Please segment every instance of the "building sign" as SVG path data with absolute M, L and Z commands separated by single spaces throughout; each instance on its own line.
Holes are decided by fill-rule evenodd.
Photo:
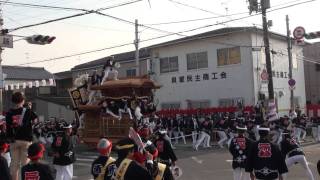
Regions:
M 227 77 L 228 77 L 226 72 L 219 72 L 221 73 L 215 72 L 211 72 L 213 73 L 207 73 L 191 75 L 181 76 L 175 76 L 171 77 L 171 83 L 175 84 L 178 83 L 183 83 L 196 82 L 205 81 L 221 79 L 227 79 Z
M 288 76 L 288 72 L 278 71 L 272 71 L 272 77 L 275 78 L 281 78 L 288 79 L 289 77 Z
M 14 48 L 13 47 L 13 36 L 11 35 L 1 35 L 0 38 L 0 47 Z

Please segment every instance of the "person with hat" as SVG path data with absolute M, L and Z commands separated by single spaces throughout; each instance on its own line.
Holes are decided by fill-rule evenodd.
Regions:
M 232 165 L 233 171 L 234 180 L 248 180 L 250 176 L 248 175 L 250 174 L 245 172 L 245 168 L 247 161 L 247 157 L 249 156 L 248 151 L 249 147 L 251 146 L 252 142 L 251 140 L 244 136 L 244 133 L 247 131 L 247 127 L 240 124 L 236 126 L 237 133 L 234 138 L 232 138 L 231 142 L 230 140 L 229 151 L 233 157 Z
M 112 174 L 108 174 L 111 172 L 112 172 L 112 168 L 115 169 L 109 165 L 115 161 L 110 155 L 112 148 L 112 142 L 108 140 L 105 138 L 101 138 L 98 143 L 97 145 L 97 149 L 99 153 L 99 154 L 98 158 L 93 161 L 91 168 L 91 173 L 94 179 L 97 180 L 104 180 L 108 175 L 111 179 Z
M 22 167 L 21 172 L 21 179 L 24 180 L 35 180 L 33 179 L 40 180 L 54 180 L 53 170 L 51 169 L 49 165 L 44 164 L 40 162 L 41 157 L 42 158 L 45 151 L 45 147 L 40 143 L 34 143 L 30 145 L 28 149 L 28 157 L 31 161 L 26 165 Z
M 167 132 L 164 130 L 160 130 L 158 133 L 157 139 L 154 142 L 155 145 L 159 153 L 159 162 L 165 164 L 170 167 L 172 165 L 174 166 L 177 160 L 177 158 L 175 154 L 169 141 L 165 138 Z
M 306 135 L 306 129 L 307 121 L 307 117 L 304 115 L 300 116 L 298 116 L 295 122 L 295 138 L 296 138 L 298 143 L 301 143 L 301 137 L 302 139 L 303 140 L 304 140 Z
M 212 124 L 209 118 L 207 117 L 200 125 L 200 136 L 196 142 L 194 146 L 194 148 L 197 152 L 198 150 L 198 148 L 202 143 L 204 148 L 209 148 L 211 147 L 210 142 L 211 137 L 210 136 L 212 128 Z
M 253 141 L 256 141 L 255 128 L 255 120 L 253 116 L 251 116 L 251 117 L 247 119 L 245 123 L 247 128 L 247 130 L 248 138 Z
M 227 143 L 228 138 L 226 132 L 228 128 L 228 122 L 227 122 L 229 117 L 227 115 L 225 116 L 220 119 L 216 125 L 217 131 L 219 138 L 218 144 L 220 148 L 223 148 L 225 143 Z
M 0 141 L 0 176 L 1 180 L 11 180 L 11 176 L 8 164 L 6 158 L 3 157 L 5 153 L 8 149 L 9 148 L 9 144 L 4 141 Z
M 6 142 L 9 146 L 6 151 L 7 152 L 4 152 L 3 156 L 7 161 L 9 167 L 10 167 L 11 159 L 10 150 L 10 146 L 9 144 L 10 142 L 7 136 L 6 129 L 6 123 L 4 119 L 5 119 L 5 116 L 0 115 L 0 141 Z
M 72 125 L 68 124 L 63 127 L 64 131 L 63 135 L 58 135 L 55 137 L 51 146 L 52 148 L 54 158 L 53 159 L 53 163 L 57 171 L 56 180 L 71 180 L 73 176 L 73 164 L 75 161 L 75 155 L 73 149 L 72 136 L 71 138 L 72 132 Z
M 153 163 L 146 163 L 146 166 L 150 165 L 152 166 L 147 169 L 151 169 L 151 173 L 154 180 L 174 180 L 174 178 L 170 170 L 169 166 L 166 166 L 168 165 L 156 161 L 156 160 L 158 156 L 158 151 L 154 144 L 150 141 L 147 141 L 146 144 L 145 150 L 150 153 L 153 157 Z
M 283 134 L 283 139 L 281 142 L 281 151 L 283 155 L 287 157 L 285 161 L 288 168 L 295 164 L 299 164 L 305 169 L 307 176 L 309 180 L 314 180 L 313 174 L 312 173 L 309 167 L 302 148 L 291 135 L 290 131 L 286 130 Z
M 319 176 L 320 174 L 320 160 L 318 160 L 317 165 L 317 169 Z
M 316 116 L 311 118 L 312 126 L 312 135 L 315 141 L 316 142 L 320 142 L 320 117 Z
M 152 180 L 152 177 L 148 170 L 143 167 L 137 163 L 134 159 L 134 155 L 135 149 L 139 149 L 135 143 L 132 139 L 128 138 L 126 138 L 121 140 L 117 143 L 116 148 L 118 156 L 117 160 L 109 165 L 117 168 L 109 169 L 114 171 L 107 172 L 113 175 L 111 179 L 120 180 L 131 180 L 135 179 L 140 180 Z M 148 156 L 148 162 L 152 162 L 152 154 L 150 160 L 150 156 Z M 106 178 L 109 179 L 111 178 Z
M 231 141 L 235 136 L 237 133 L 237 128 L 236 128 L 240 122 L 240 118 L 243 118 L 241 117 L 231 117 L 228 123 L 228 131 L 229 139 L 227 140 L 227 144 L 229 148 Z
M 287 165 L 286 167 L 285 159 L 282 154 L 278 146 L 271 143 L 268 139 L 270 128 L 262 124 L 258 129 L 260 137 L 259 141 L 253 142 L 248 152 L 249 156 L 247 157 L 246 168 L 245 166 L 246 172 L 250 172 L 250 176 L 252 180 L 256 179 L 267 180 L 274 180 L 276 179 L 283 180 L 283 174 L 288 172 Z
M 21 167 L 29 162 L 29 160 L 27 157 L 27 151 L 28 147 L 32 144 L 33 136 L 33 125 L 38 121 L 37 116 L 31 109 L 24 107 L 25 100 L 25 96 L 20 92 L 15 92 L 12 96 L 11 100 L 15 106 L 7 112 L 6 115 L 7 139 L 9 137 L 11 142 L 10 147 L 12 160 L 10 166 L 11 175 L 13 180 L 19 180 L 19 171 Z

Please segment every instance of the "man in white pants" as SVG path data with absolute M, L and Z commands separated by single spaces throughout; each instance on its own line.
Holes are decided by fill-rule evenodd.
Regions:
M 312 124 L 312 134 L 315 141 L 318 142 L 320 141 L 320 121 L 319 117 L 313 117 L 311 118 Z
M 56 176 L 56 180 L 71 180 L 73 176 L 73 164 L 75 161 L 75 156 L 73 150 L 73 145 L 71 135 L 72 131 L 72 127 L 71 125 L 67 125 L 63 127 L 65 131 L 63 135 L 57 136 L 54 140 L 52 144 L 52 148 L 54 155 L 53 163 L 56 170 L 57 171 Z
M 206 117 L 205 121 L 202 122 L 201 125 L 200 137 L 199 138 L 194 146 L 194 148 L 197 152 L 199 146 L 203 143 L 203 147 L 205 148 L 209 148 L 211 147 L 210 142 L 210 138 L 211 140 L 210 134 L 209 136 L 212 126 L 212 125 L 209 119 L 207 118 Z
M 288 169 L 293 165 L 298 163 L 299 164 L 305 169 L 306 174 L 308 178 L 308 180 L 314 180 L 313 174 L 312 173 L 308 165 L 306 160 L 305 155 L 302 149 L 298 144 L 294 138 L 292 138 L 289 131 L 286 131 L 285 130 L 283 139 L 281 143 L 281 150 L 282 154 L 287 156 L 286 160 L 286 164 L 288 168 Z
M 227 130 L 228 126 L 227 122 L 226 121 L 227 117 L 222 118 L 224 119 L 219 120 L 219 122 L 217 124 L 217 130 L 220 141 L 219 139 L 218 144 L 221 147 L 219 148 L 223 148 L 223 144 L 224 146 L 225 142 L 226 144 L 228 139 L 225 131 Z
M 199 127 L 198 122 L 196 118 L 197 117 L 192 116 L 192 118 L 188 123 L 188 128 L 191 129 L 192 133 L 192 138 L 193 146 L 196 144 L 197 140 L 197 136 Z
M 237 126 L 236 125 L 237 132 L 237 136 L 233 138 L 232 139 L 230 143 L 229 150 L 229 151 L 233 157 L 232 164 L 234 180 L 249 180 L 250 178 L 250 174 L 245 172 L 246 160 L 248 156 L 248 150 L 252 142 L 252 141 L 245 137 L 244 134 L 247 129 L 245 126 L 241 125 Z
M 186 141 L 183 130 L 184 128 L 184 123 L 182 117 L 181 118 L 178 114 L 174 122 L 174 129 L 173 133 L 175 137 L 175 144 L 178 144 L 178 141 L 180 137 L 183 139 L 184 144 L 186 144 Z

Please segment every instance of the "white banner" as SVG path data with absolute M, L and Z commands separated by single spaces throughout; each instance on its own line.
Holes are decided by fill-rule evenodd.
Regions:
M 42 80 L 42 86 L 46 86 L 46 80 Z
M 28 83 L 28 87 L 31 88 L 32 88 L 33 84 L 33 82 L 29 81 Z
M 40 86 L 40 82 L 38 81 L 39 80 L 35 81 L 35 87 L 39 87 Z
M 50 86 L 54 86 L 54 79 L 50 78 L 49 80 L 49 84 Z
M 9 90 L 20 89 L 20 85 L 24 89 L 28 87 L 28 88 L 44 86 L 55 86 L 56 84 L 54 79 L 52 78 L 48 79 L 44 79 L 40 81 L 39 80 L 33 81 L 22 82 L 14 84 L 6 84 L 5 83 L 4 88 L 7 92 Z

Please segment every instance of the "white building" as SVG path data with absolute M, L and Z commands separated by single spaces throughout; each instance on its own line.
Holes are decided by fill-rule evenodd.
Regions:
M 262 82 L 261 75 L 262 71 L 266 69 L 263 42 L 262 30 L 254 27 L 236 27 L 232 28 L 224 28 L 180 39 L 167 42 L 149 47 L 151 50 L 151 70 L 156 74 L 152 77 L 163 87 L 156 91 L 156 99 L 158 99 L 161 108 L 179 108 L 183 109 L 188 108 L 232 106 L 241 101 L 247 106 L 255 105 L 259 100 L 259 94 L 264 94 L 267 99 L 268 91 L 266 82 Z M 273 81 L 276 101 L 279 112 L 288 112 L 290 105 L 290 91 L 288 83 L 289 65 L 288 61 L 286 37 L 280 34 L 270 32 L 270 44 L 273 73 Z M 293 46 L 293 77 L 296 81 L 294 92 L 295 104 L 300 106 L 302 110 L 305 106 L 306 99 L 305 91 L 304 68 L 302 58 L 302 47 Z

